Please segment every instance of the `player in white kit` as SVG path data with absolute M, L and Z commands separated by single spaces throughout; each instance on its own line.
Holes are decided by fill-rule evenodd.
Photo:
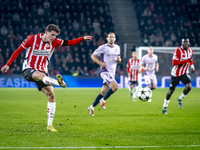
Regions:
M 105 105 L 106 103 L 107 98 L 108 98 L 118 89 L 118 85 L 115 79 L 115 75 L 117 63 L 119 63 L 121 62 L 120 51 L 120 47 L 114 43 L 116 39 L 115 34 L 113 33 L 109 33 L 106 39 L 107 39 L 107 43 L 98 47 L 93 53 L 91 56 L 92 60 L 101 66 L 100 70 L 100 74 L 103 80 L 103 85 L 100 93 L 96 98 L 92 105 L 88 107 L 88 109 L 90 113 L 91 116 L 94 116 L 94 107 L 100 102 L 102 109 L 106 109 Z M 101 57 L 101 61 L 97 58 L 98 56 Z M 111 85 L 111 89 L 110 87 Z
M 148 54 L 147 54 L 142 57 L 142 61 L 140 67 L 145 70 L 144 71 L 145 82 L 148 88 L 149 88 L 152 90 L 156 89 L 157 85 L 157 80 L 155 72 L 156 70 L 158 73 L 159 67 L 158 60 L 158 56 L 154 54 L 154 50 L 153 47 L 150 46 L 148 49 Z M 149 99 L 148 102 L 151 102 L 151 99 Z M 151 88 L 151 84 L 153 84 L 152 88 Z

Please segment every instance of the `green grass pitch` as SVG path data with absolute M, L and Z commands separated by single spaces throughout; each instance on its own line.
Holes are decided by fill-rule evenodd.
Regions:
M 47 115 L 46 111 L 47 107 L 47 99 L 43 93 L 34 88 L 0 88 L 0 149 L 27 149 L 38 149 L 51 149 L 55 147 L 62 149 L 110 149 L 114 148 L 125 149 L 153 149 L 177 149 L 181 150 L 192 149 L 200 149 L 200 90 L 194 87 L 183 101 L 183 109 L 179 109 L 176 98 L 182 93 L 183 88 L 177 88 L 171 98 L 168 108 L 168 115 L 162 115 L 162 107 L 164 98 L 168 89 L 157 89 L 153 91 L 152 103 L 142 102 L 138 98 L 136 102 L 129 98 L 129 93 L 128 89 L 120 89 L 107 100 L 106 106 L 106 110 L 102 110 L 99 104 L 95 109 L 95 117 L 90 116 L 87 109 L 93 102 L 101 88 L 68 88 L 64 89 L 58 88 L 54 89 L 56 97 L 56 111 L 53 124 L 58 131 L 57 133 L 47 132 L 46 129 Z

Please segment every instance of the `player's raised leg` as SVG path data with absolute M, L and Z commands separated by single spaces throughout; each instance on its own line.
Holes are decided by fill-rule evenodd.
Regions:
M 41 81 L 45 84 L 47 85 L 51 85 L 51 86 L 53 85 L 60 86 L 64 88 L 67 86 L 65 82 L 63 80 L 62 76 L 59 74 L 57 74 L 56 78 L 58 79 L 56 80 L 54 79 L 45 75 L 44 73 L 37 71 L 35 71 L 32 76 L 32 78 L 36 81 Z
M 109 86 L 107 84 L 103 84 L 101 91 L 97 97 L 96 98 L 92 105 L 88 107 L 88 110 L 91 116 L 94 116 L 94 109 L 97 104 L 98 104 L 101 99 L 106 93 L 109 89 Z
M 47 131 L 51 131 L 54 132 L 58 131 L 53 127 L 53 120 L 55 112 L 56 107 L 55 96 L 53 89 L 53 87 L 51 86 L 47 86 L 43 88 L 42 87 L 42 91 L 46 96 L 48 100 L 47 109 L 48 120 L 47 125 Z

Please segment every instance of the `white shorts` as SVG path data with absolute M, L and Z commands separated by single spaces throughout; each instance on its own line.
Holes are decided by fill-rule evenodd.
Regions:
M 157 86 L 157 80 L 156 75 L 150 76 L 145 75 L 144 78 L 145 76 L 145 82 L 147 85 L 150 84 L 156 84 Z
M 103 84 L 108 84 L 109 86 L 110 82 L 113 82 L 111 81 L 115 80 L 113 76 L 108 72 L 103 72 L 100 74 L 102 79 L 103 79 Z

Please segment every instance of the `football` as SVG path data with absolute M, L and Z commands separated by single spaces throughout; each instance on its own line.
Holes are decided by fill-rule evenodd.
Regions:
M 137 95 L 140 100 L 143 101 L 147 101 L 152 97 L 152 93 L 151 89 L 150 89 L 147 87 L 141 87 L 143 88 L 139 88 Z

